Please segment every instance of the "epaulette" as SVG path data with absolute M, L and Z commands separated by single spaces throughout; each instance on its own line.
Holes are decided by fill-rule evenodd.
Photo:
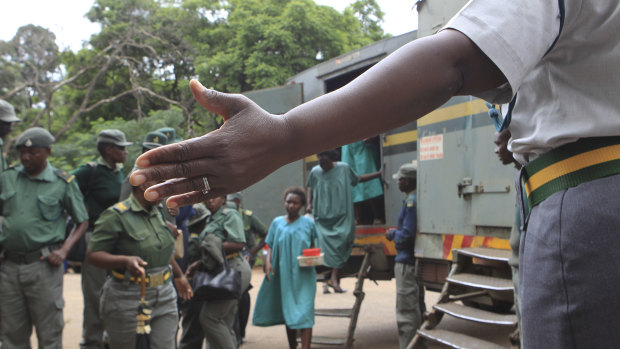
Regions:
M 222 211 L 222 212 L 224 215 L 228 215 L 230 213 L 234 211 L 234 209 L 228 208 L 224 208 Z
M 118 202 L 112 207 L 120 213 L 123 213 L 129 210 L 129 207 L 124 204 L 124 202 Z
M 66 183 L 70 183 L 75 177 L 75 176 L 61 169 L 57 168 L 55 170 L 55 174 L 60 178 L 64 180 Z
M 254 213 L 250 210 L 247 210 L 247 209 L 243 211 L 244 215 L 249 216 L 250 216 Z

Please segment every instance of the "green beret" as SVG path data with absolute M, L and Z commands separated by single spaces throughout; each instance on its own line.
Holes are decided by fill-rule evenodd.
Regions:
M 5 101 L 0 99 L 0 121 L 7 122 L 16 122 L 20 121 L 20 119 L 16 117 L 15 110 L 14 112 L 14 107 L 9 103 Z
M 97 144 L 104 143 L 112 144 L 117 146 L 124 147 L 134 144 L 131 142 L 127 142 L 125 135 L 123 132 L 117 129 L 106 129 L 99 132 L 97 139 Z
M 16 143 L 16 147 L 40 147 L 49 148 L 54 143 L 55 139 L 50 132 L 43 128 L 39 127 L 32 127 L 23 132 L 18 138 Z
M 163 145 L 166 145 L 168 142 L 168 137 L 164 134 L 160 132 L 154 131 L 155 132 L 150 132 L 145 136 L 145 140 L 142 144 L 143 147 L 149 149 L 153 149 Z
M 179 142 L 183 140 L 183 138 L 179 137 L 177 137 L 175 129 L 171 127 L 166 127 L 158 129 L 157 128 L 156 132 L 160 132 L 166 135 L 168 139 L 169 144 L 171 143 L 175 143 Z

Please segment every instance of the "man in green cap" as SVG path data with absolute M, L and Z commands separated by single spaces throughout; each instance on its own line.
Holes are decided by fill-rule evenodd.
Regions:
M 99 133 L 97 139 L 97 149 L 100 155 L 96 161 L 83 164 L 73 172 L 84 198 L 84 202 L 88 210 L 89 218 L 89 227 L 85 235 L 86 245 L 90 241 L 90 237 L 94 228 L 94 224 L 105 209 L 117 203 L 124 177 L 123 167 L 127 154 L 126 147 L 132 144 L 126 140 L 125 134 L 121 131 L 116 129 L 106 129 Z M 83 349 L 88 348 L 99 349 L 103 347 L 103 329 L 99 312 L 99 298 L 101 290 L 106 279 L 106 274 L 105 270 L 98 268 L 83 260 L 81 269 L 83 300 L 84 304 L 83 313 L 83 325 L 82 340 L 79 347 Z
M 18 137 L 16 144 L 21 164 L 11 168 L 0 175 L 0 204 L 4 221 L 3 230 L 0 234 L 0 243 L 4 250 L 4 260 L 0 268 L 0 305 L 3 309 L 1 341 L 6 348 L 28 348 L 34 324 L 40 348 L 62 348 L 63 314 L 64 301 L 62 294 L 64 269 L 62 265 L 68 252 L 88 228 L 88 217 L 78 185 L 73 176 L 52 166 L 48 161 L 54 138 L 46 129 L 35 127 L 27 130 Z M 78 225 L 65 240 L 65 220 L 68 213 Z
M 8 168 L 8 162 L 5 154 L 3 150 L 5 137 L 11 132 L 13 127 L 14 123 L 21 121 L 16 116 L 13 106 L 9 103 L 5 101 L 0 99 L 0 174 Z
M 413 338 L 417 330 L 422 325 L 422 316 L 424 312 L 424 289 L 418 284 L 415 274 L 415 259 L 414 252 L 417 229 L 416 189 L 417 185 L 417 160 L 401 165 L 398 171 L 392 177 L 397 181 L 399 190 L 407 195 L 398 216 L 397 229 L 392 229 L 386 233 L 386 239 L 394 241 L 397 252 L 395 259 L 394 272 L 396 280 L 396 317 L 399 335 L 400 348 L 405 349 Z
M 154 149 L 160 146 L 168 144 L 168 137 L 164 134 L 157 131 L 147 133 L 144 142 L 142 142 L 142 154 L 149 150 Z M 123 201 L 129 198 L 132 192 L 131 184 L 130 186 L 129 181 L 129 174 L 124 180 L 121 186 L 118 201 Z M 130 173 L 134 171 L 138 167 L 134 167 Z

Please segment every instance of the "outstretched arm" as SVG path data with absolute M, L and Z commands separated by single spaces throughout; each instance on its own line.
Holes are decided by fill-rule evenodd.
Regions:
M 299 158 L 381 133 L 413 121 L 437 108 L 454 95 L 469 95 L 499 86 L 507 80 L 499 70 L 477 46 L 461 33 L 453 30 L 445 30 L 435 35 L 414 41 L 402 47 L 344 87 L 293 109 L 282 116 L 271 115 L 244 96 L 225 94 L 204 88 L 197 80 L 190 81 L 190 87 L 197 101 L 205 108 L 222 116 L 225 121 L 221 128 L 203 136 L 152 150 L 140 156 L 135 163 L 142 169 L 133 173 L 130 180 L 133 185 L 139 185 L 148 180 L 169 180 L 146 190 L 145 197 L 150 200 L 171 196 L 167 203 L 170 208 L 198 202 L 210 197 L 241 190 L 255 183 L 283 165 Z M 211 190 L 207 195 L 201 191 L 205 188 L 203 176 L 207 177 Z

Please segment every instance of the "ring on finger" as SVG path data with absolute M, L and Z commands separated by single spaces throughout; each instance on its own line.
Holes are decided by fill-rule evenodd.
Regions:
M 206 195 L 211 189 L 208 180 L 206 176 L 203 176 L 202 178 L 204 185 L 204 190 L 203 188 L 202 193 Z

